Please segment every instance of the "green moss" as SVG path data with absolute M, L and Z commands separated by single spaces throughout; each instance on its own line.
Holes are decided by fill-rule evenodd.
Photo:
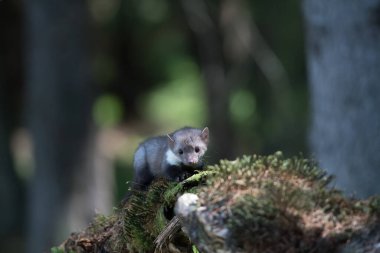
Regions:
M 193 192 L 199 196 L 199 204 L 207 215 L 207 223 L 203 226 L 210 228 L 211 224 L 217 224 L 228 229 L 228 238 L 221 244 L 219 238 L 215 239 L 217 245 L 227 245 L 232 251 L 253 252 L 331 252 L 357 234 L 370 222 L 378 222 L 380 211 L 380 196 L 361 201 L 346 198 L 337 190 L 327 187 L 332 178 L 312 161 L 302 157 L 284 158 L 281 152 L 267 156 L 243 156 L 233 161 L 222 160 L 219 164 L 209 166 L 203 171 L 199 172 L 180 183 L 170 182 L 160 179 L 154 181 L 146 192 L 134 191 L 126 205 L 119 209 L 111 216 L 98 215 L 86 231 L 72 235 L 63 248 L 53 248 L 51 253 L 70 252 L 94 252 L 90 250 L 103 249 L 107 252 L 153 252 L 155 248 L 154 241 L 166 226 L 178 196 L 185 192 Z M 191 242 L 181 231 L 171 236 L 171 243 L 188 251 L 199 252 L 202 248 L 195 239 Z M 212 233 L 205 235 L 206 228 L 202 228 L 202 220 L 191 225 L 192 234 L 197 234 L 198 238 L 203 235 L 212 241 Z
M 57 247 L 53 247 L 52 249 L 51 247 L 51 253 L 65 253 L 65 250 L 61 248 Z M 69 252 L 70 253 L 73 251 Z
M 164 201 L 164 203 L 168 206 L 173 206 L 179 194 L 186 192 L 190 192 L 195 191 L 194 186 L 198 186 L 206 177 L 217 173 L 212 167 L 210 167 L 205 170 L 199 172 L 193 175 L 182 182 L 178 183 L 171 183 L 166 190 L 163 197 Z
M 327 186 L 333 179 L 326 172 L 318 167 L 314 161 L 306 159 L 301 156 L 285 159 L 280 151 L 268 156 L 244 156 L 233 161 L 222 160 L 218 165 L 212 166 L 213 170 L 219 173 L 208 176 L 207 185 L 199 189 L 201 205 L 207 208 L 208 212 L 213 214 L 216 223 L 224 222 L 231 233 L 229 243 L 246 252 L 284 252 L 289 249 L 299 252 L 315 250 L 316 245 L 321 241 L 325 243 L 324 250 L 330 251 L 353 236 L 353 231 L 358 231 L 365 226 L 370 212 L 379 212 L 380 201 L 376 199 L 369 201 L 360 201 L 346 198 L 338 191 Z M 302 246 L 298 243 L 302 241 Z
M 372 197 L 369 201 L 369 208 L 366 210 L 368 211 L 375 215 L 380 216 L 380 196 L 376 196 Z M 363 208 L 366 205 L 362 205 Z
M 179 183 L 172 182 L 168 182 L 162 179 L 155 180 L 146 192 L 134 192 L 130 198 L 127 205 L 123 208 L 125 239 L 133 250 L 137 252 L 148 252 L 154 250 L 154 240 L 163 229 L 167 225 L 168 221 L 165 216 L 165 213 L 171 213 L 178 196 L 183 193 L 191 191 L 193 187 L 198 185 L 206 176 L 211 174 L 213 172 L 205 170 L 198 173 Z
M 183 191 L 183 183 L 172 183 L 165 192 L 163 198 L 164 202 L 168 205 L 173 205 L 177 197 L 177 195 Z
M 195 253 L 200 253 L 196 246 L 194 244 L 192 247 L 192 252 Z
M 157 187 L 151 187 L 151 190 L 147 192 L 135 192 L 129 199 L 127 207 L 123 210 L 124 222 L 124 230 L 126 237 L 126 241 L 130 244 L 132 249 L 135 249 L 137 253 L 139 249 L 144 253 L 144 251 L 148 251 L 154 248 L 153 242 L 157 234 L 155 234 L 156 229 L 152 225 L 153 221 L 156 219 L 157 213 L 160 209 L 159 207 L 160 201 L 160 196 L 163 192 L 165 186 L 163 183 L 161 190 Z

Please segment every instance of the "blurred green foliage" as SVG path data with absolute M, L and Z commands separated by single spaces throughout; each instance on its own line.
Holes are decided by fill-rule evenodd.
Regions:
M 231 95 L 230 104 L 230 113 L 234 124 L 239 125 L 243 125 L 247 123 L 247 122 L 254 121 L 255 114 L 256 110 L 256 101 L 253 94 L 249 91 L 241 89 L 236 91 Z
M 213 95 L 208 93 L 208 84 L 204 78 L 205 70 L 201 63 L 204 56 L 187 19 L 180 1 L 128 0 L 89 0 L 87 3 L 91 26 L 90 35 L 91 46 L 90 55 L 94 84 L 95 97 L 92 110 L 93 121 L 100 130 L 125 129 L 124 143 L 113 157 L 116 170 L 116 178 L 123 189 L 119 190 L 121 196 L 131 174 L 133 153 L 139 142 L 151 135 L 167 133 L 185 125 L 202 127 L 210 124 L 210 99 Z M 252 56 L 246 56 L 244 61 L 234 65 L 225 58 L 226 77 L 231 79 L 229 98 L 227 99 L 228 109 L 223 115 L 228 118 L 233 129 L 233 136 L 213 136 L 214 130 L 210 129 L 212 138 L 231 139 L 231 155 L 254 153 L 268 154 L 281 149 L 288 155 L 302 153 L 307 154 L 306 143 L 306 134 L 308 113 L 305 71 L 303 26 L 299 0 L 292 0 L 284 2 L 274 1 L 245 0 L 241 2 L 273 54 L 277 55 L 288 76 L 288 83 L 278 87 L 272 87 Z M 218 39 L 223 52 L 229 48 L 224 39 L 221 18 L 222 9 L 226 2 L 222 0 L 204 1 L 209 11 L 210 19 L 219 29 Z M 32 163 L 32 155 L 25 155 L 25 149 L 15 150 L 16 167 L 20 171 L 28 171 L 28 163 Z M 16 43 L 9 43 L 7 50 L 17 51 L 14 47 L 22 45 L 21 36 Z M 9 15 L 8 19 L 21 19 L 21 13 L 8 8 L 8 13 L 20 13 L 17 15 Z M 21 94 L 18 84 L 23 77 L 14 81 L 10 80 L 17 94 Z M 12 35 L 15 30 L 23 30 L 19 21 L 18 26 L 4 33 Z M 22 4 L 12 5 L 12 9 L 22 10 Z M 18 63 L 21 67 L 22 60 L 9 65 L 15 69 Z M 26 178 L 31 176 L 32 173 L 24 173 Z M 22 71 L 7 71 L 6 72 L 22 73 Z M 14 100 L 21 100 L 18 96 Z
M 123 185 L 118 191 L 120 196 L 127 186 L 125 182 L 129 180 L 131 175 L 133 153 L 139 142 L 150 135 L 167 133 L 185 125 L 202 127 L 209 124 L 209 97 L 202 67 L 199 46 L 190 28 L 180 2 L 145 0 L 90 0 L 89 5 L 90 12 L 99 40 L 99 45 L 95 48 L 93 65 L 96 81 L 100 88 L 100 95 L 94 104 L 93 117 L 98 126 L 105 127 L 125 126 L 129 128 L 139 125 L 133 132 L 135 136 L 127 136 L 129 145 L 117 157 L 115 164 L 117 171 L 116 179 Z M 277 150 L 282 150 L 287 154 L 307 153 L 306 144 L 307 115 L 308 113 L 304 55 L 302 19 L 299 0 L 293 0 L 285 2 L 248 0 L 242 1 L 266 43 L 283 65 L 288 77 L 288 84 L 284 84 L 280 87 L 273 87 L 261 71 L 254 59 L 249 57 L 241 65 L 231 66 L 231 73 L 226 73 L 234 78 L 227 103 L 229 109 L 224 115 L 229 118 L 234 132 L 234 136 L 216 136 L 216 138 L 233 138 L 231 152 L 234 156 L 244 153 L 271 153 Z M 207 1 L 207 7 L 214 22 L 219 22 L 223 1 Z
M 90 7 L 93 19 L 102 36 L 102 43 L 96 54 L 97 56 L 95 64 L 97 79 L 103 90 L 120 98 L 125 108 L 123 118 L 136 117 L 152 127 L 157 132 L 173 130 L 184 125 L 201 126 L 207 124 L 209 118 L 206 91 L 200 63 L 198 47 L 190 30 L 179 2 L 146 0 L 136 1 L 113 0 L 109 1 L 91 0 Z M 269 153 L 280 148 L 294 154 L 306 148 L 304 136 L 307 122 L 306 90 L 302 20 L 299 0 L 294 0 L 283 3 L 272 0 L 263 2 L 252 0 L 246 2 L 253 19 L 265 40 L 284 66 L 289 78 L 289 85 L 281 88 L 286 91 L 282 94 L 276 95 L 275 87 L 271 87 L 265 77 L 257 67 L 252 58 L 236 71 L 238 76 L 232 88 L 229 101 L 229 111 L 225 116 L 230 118 L 236 133 L 235 137 L 242 147 L 235 147 L 239 152 L 262 152 Z M 222 1 L 207 2 L 212 18 L 217 21 Z M 114 108 L 117 112 L 109 114 L 118 114 L 120 109 Z
M 205 123 L 207 111 L 204 96 L 204 89 L 202 89 L 202 83 L 198 69 L 194 62 L 190 59 L 182 58 L 177 58 L 179 59 L 172 60 L 167 69 L 169 77 L 168 82 L 160 84 L 157 88 L 147 94 L 140 99 L 139 107 L 148 120 L 164 129 L 174 129 L 184 125 L 199 126 Z
M 118 98 L 116 96 L 112 95 L 106 95 L 108 94 L 100 96 L 96 101 L 95 101 L 93 109 L 93 117 L 96 124 L 101 127 L 110 127 L 115 126 L 119 123 L 120 123 L 122 119 L 123 111 L 122 105 Z

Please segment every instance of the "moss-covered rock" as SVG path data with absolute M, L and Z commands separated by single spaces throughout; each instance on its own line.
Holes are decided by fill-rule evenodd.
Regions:
M 310 161 L 301 157 L 285 159 L 280 152 L 267 156 L 244 156 L 233 161 L 223 161 L 214 166 L 210 166 L 205 170 L 180 183 L 167 182 L 163 180 L 156 180 L 147 192 L 134 192 L 126 204 L 109 217 L 100 216 L 84 231 L 73 235 L 58 248 L 66 252 L 184 252 L 225 252 L 338 252 L 342 247 L 342 252 L 346 252 L 350 249 L 358 249 L 371 246 L 375 247 L 380 234 L 376 229 L 379 219 L 380 202 L 378 198 L 366 200 L 357 200 L 345 197 L 338 191 L 327 186 L 332 178 Z M 186 192 L 196 193 L 196 197 L 182 198 L 178 202 L 185 201 L 176 218 L 169 222 L 173 215 L 173 208 L 179 196 Z
M 223 161 L 209 169 L 219 172 L 214 176 L 208 177 L 207 185 L 197 188 L 198 202 L 198 208 L 184 217 L 183 226 L 187 227 L 188 235 L 202 252 L 248 252 L 335 252 L 343 245 L 356 236 L 360 235 L 378 221 L 378 203 L 376 199 L 362 201 L 346 198 L 338 191 L 327 186 L 332 179 L 313 162 L 301 157 L 285 159 L 280 152 L 269 156 L 245 156 L 234 161 Z

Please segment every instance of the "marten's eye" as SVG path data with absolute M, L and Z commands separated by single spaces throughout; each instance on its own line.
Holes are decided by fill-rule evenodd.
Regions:
M 179 149 L 178 152 L 181 156 L 183 154 L 183 150 L 181 149 Z
M 195 151 L 197 154 L 200 150 L 199 147 L 195 147 Z

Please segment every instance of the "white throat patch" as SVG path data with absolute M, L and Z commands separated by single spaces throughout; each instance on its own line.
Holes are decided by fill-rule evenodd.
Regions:
M 168 149 L 165 155 L 167 163 L 171 165 L 180 165 L 181 161 L 180 158 L 179 158 L 173 153 L 171 149 Z

